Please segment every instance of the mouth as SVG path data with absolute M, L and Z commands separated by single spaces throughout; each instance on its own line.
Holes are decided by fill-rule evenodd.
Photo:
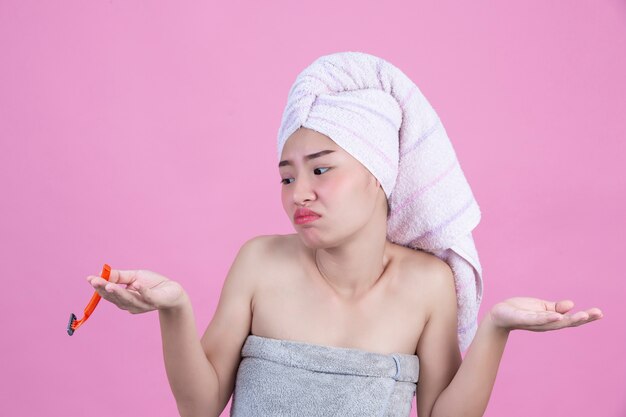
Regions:
M 304 224 L 312 222 L 320 218 L 320 216 L 318 215 L 304 215 L 306 216 L 301 216 L 295 217 L 294 221 L 295 221 L 296 224 Z
M 294 215 L 294 222 L 297 224 L 302 224 L 309 223 L 316 220 L 321 217 L 319 214 L 307 208 L 298 208 Z

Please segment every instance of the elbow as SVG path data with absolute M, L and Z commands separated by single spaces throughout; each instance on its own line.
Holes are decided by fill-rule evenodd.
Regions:
M 219 417 L 220 413 L 215 408 L 215 406 L 206 405 L 190 404 L 185 404 L 177 403 L 177 407 L 180 417 Z
M 475 414 L 475 412 L 467 410 L 445 410 L 437 407 L 433 407 L 432 412 L 426 415 L 430 417 L 482 417 L 484 413 Z M 420 416 L 421 417 L 421 413 Z

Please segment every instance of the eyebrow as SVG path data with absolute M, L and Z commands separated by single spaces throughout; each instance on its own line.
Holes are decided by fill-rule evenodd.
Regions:
M 308 161 L 322 156 L 331 153 L 335 152 L 335 150 L 322 150 L 322 151 L 307 155 L 303 158 Z M 279 162 L 278 166 L 279 168 L 283 166 L 290 166 L 293 164 L 288 160 L 284 160 Z

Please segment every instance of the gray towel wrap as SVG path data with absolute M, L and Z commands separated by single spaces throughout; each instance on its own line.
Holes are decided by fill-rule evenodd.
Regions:
M 408 416 L 419 376 L 419 356 L 400 353 L 380 354 L 359 349 L 327 346 L 296 341 L 268 338 L 249 334 L 241 351 L 242 359 L 238 371 L 230 416 L 242 417 L 260 416 Z

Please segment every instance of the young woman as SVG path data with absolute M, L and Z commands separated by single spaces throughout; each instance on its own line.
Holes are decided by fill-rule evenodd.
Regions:
M 493 305 L 477 327 L 476 318 L 482 294 L 482 277 L 470 232 L 480 215 L 437 116 L 414 84 L 396 68 L 378 57 L 354 51 L 323 56 L 302 72 L 293 85 L 279 133 L 278 150 L 283 206 L 297 233 L 289 235 L 258 236 L 244 243 L 226 277 L 215 315 L 199 341 L 189 298 L 178 283 L 149 270 L 112 270 L 109 282 L 91 275 L 88 280 L 101 296 L 134 314 L 158 309 L 167 375 L 181 416 L 219 416 L 233 394 L 231 415 L 408 416 L 415 394 L 419 417 L 483 416 L 509 333 L 514 329 L 545 331 L 577 326 L 603 317 L 598 307 L 574 313 L 572 300 L 551 301 L 525 297 L 512 298 Z M 460 350 L 469 345 L 464 361 Z

